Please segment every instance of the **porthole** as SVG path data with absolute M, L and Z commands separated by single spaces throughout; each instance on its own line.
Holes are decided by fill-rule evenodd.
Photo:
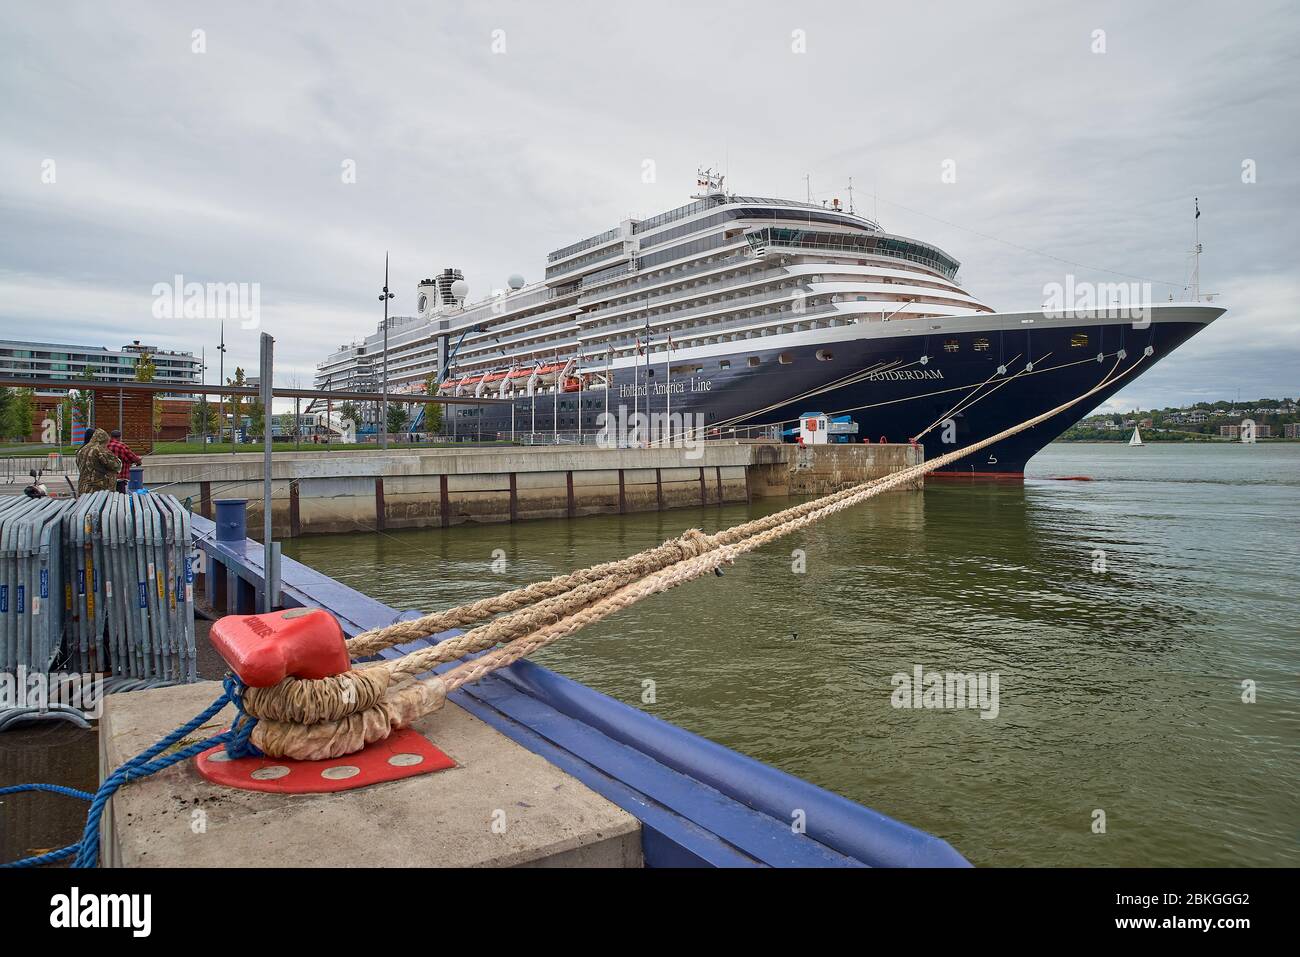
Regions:
M 760 359 L 757 357 L 749 357 L 747 360 L 747 366 L 751 368 L 757 368 L 760 364 Z
M 791 364 L 793 361 L 793 355 L 790 353 L 781 353 L 778 358 L 778 362 L 783 365 Z
M 816 358 L 820 361 L 831 361 L 833 358 L 833 353 L 829 350 L 821 349 L 816 352 Z
M 1070 345 L 1073 348 L 1087 347 L 1088 343 L 1088 334 L 1079 332 L 1072 335 Z

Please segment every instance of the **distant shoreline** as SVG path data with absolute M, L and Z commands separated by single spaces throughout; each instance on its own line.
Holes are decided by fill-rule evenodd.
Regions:
M 1234 445 L 1245 444 L 1238 439 L 1215 436 L 1196 439 L 1186 438 L 1163 438 L 1143 435 L 1143 444 L 1215 444 Z M 1078 439 L 1059 437 L 1048 444 L 1114 444 L 1127 445 L 1130 438 L 1102 439 Z M 1300 442 L 1300 439 L 1290 439 L 1282 437 L 1258 438 L 1254 444 L 1264 444 L 1269 443 L 1288 444 Z

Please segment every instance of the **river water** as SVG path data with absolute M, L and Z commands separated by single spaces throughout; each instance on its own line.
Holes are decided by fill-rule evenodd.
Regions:
M 691 583 L 545 649 L 538 662 L 635 706 L 947 839 L 974 863 L 993 865 L 1297 865 L 1300 720 L 1300 446 L 1054 444 L 1033 459 L 1024 485 L 932 481 L 924 492 L 891 493 L 742 559 L 724 575 Z M 692 526 L 714 531 L 790 504 L 770 501 L 630 516 L 303 538 L 285 543 L 284 552 L 398 608 L 436 610 L 651 546 Z M 927 702 L 899 685 L 930 672 L 983 675 L 985 696 L 972 707 L 897 707 Z M 647 680 L 653 682 L 654 703 L 642 701 Z

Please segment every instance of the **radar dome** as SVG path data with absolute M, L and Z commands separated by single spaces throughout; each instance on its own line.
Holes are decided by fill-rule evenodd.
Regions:
M 458 300 L 462 300 L 467 297 L 469 289 L 468 283 L 462 279 L 458 279 L 451 283 L 450 288 L 451 295 Z
M 515 290 L 521 289 L 526 284 L 523 276 L 517 273 L 515 273 L 510 275 L 507 281 L 510 289 Z

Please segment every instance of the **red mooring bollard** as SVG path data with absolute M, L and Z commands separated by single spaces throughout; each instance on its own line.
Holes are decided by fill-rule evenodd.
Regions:
M 309 679 L 318 679 L 340 674 L 350 670 L 350 660 L 343 631 L 334 616 L 321 609 L 296 608 L 267 614 L 224 616 L 213 625 L 210 635 L 211 642 L 242 682 L 249 687 L 270 687 L 290 676 Z

